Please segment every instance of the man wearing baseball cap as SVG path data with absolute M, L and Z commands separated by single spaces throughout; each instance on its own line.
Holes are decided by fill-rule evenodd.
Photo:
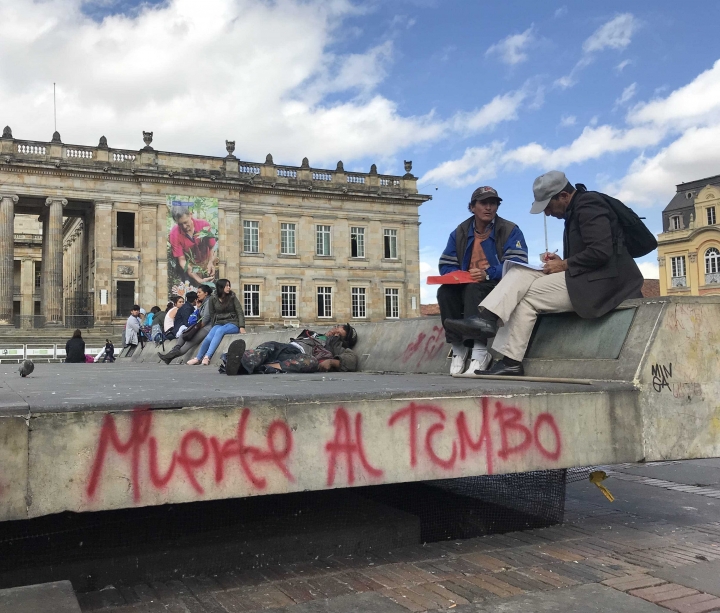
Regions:
M 527 248 L 522 232 L 516 225 L 498 216 L 497 212 L 501 199 L 494 187 L 482 186 L 473 191 L 468 207 L 473 216 L 465 220 L 451 233 L 446 247 L 440 259 L 439 268 L 441 276 L 459 270 L 470 272 L 473 283 L 440 285 L 437 295 L 443 325 L 446 320 L 477 317 L 479 303 L 495 288 L 502 276 L 503 261 L 510 260 L 528 263 Z M 481 339 L 474 339 L 446 328 L 446 341 L 452 345 L 451 375 L 465 372 L 465 363 L 472 347 L 471 364 L 466 372 L 470 373 L 487 369 L 491 360 L 485 341 Z
M 561 171 L 551 171 L 535 179 L 533 186 L 534 198 L 531 213 L 543 213 L 565 221 L 563 258 L 553 254 L 544 254 L 545 267 L 540 271 L 515 265 L 505 276 L 495 289 L 480 305 L 480 316 L 472 320 L 449 320 L 445 322 L 446 328 L 471 337 L 485 339 L 495 336 L 492 348 L 504 357 L 494 364 L 487 374 L 506 375 L 524 375 L 522 363 L 538 314 L 574 311 L 584 318 L 597 318 L 610 311 L 628 298 L 640 298 L 643 278 L 634 260 L 623 244 L 623 229 L 609 201 L 609 197 L 597 192 L 587 191 L 581 183 L 574 188 Z

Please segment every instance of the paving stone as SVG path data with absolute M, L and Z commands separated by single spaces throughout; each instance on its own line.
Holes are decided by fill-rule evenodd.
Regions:
M 347 583 L 344 584 L 338 581 L 332 576 L 328 576 L 326 577 L 317 577 L 307 580 L 307 584 L 318 589 L 322 592 L 329 598 L 350 594 L 354 592 Z
M 453 603 L 449 602 L 432 590 L 428 590 L 426 586 L 433 584 L 426 584 L 422 585 L 415 585 L 405 588 L 410 592 L 418 596 L 421 600 L 417 601 L 419 605 L 425 603 L 428 609 L 437 608 L 446 608 Z
M 415 602 L 412 598 L 408 597 L 408 590 L 404 588 L 400 588 L 399 590 L 386 590 L 383 595 L 408 610 L 417 613 L 419 613 L 427 610 L 427 608 Z
M 302 603 L 317 599 L 317 595 L 304 580 L 290 580 L 278 583 L 275 586 L 297 603 Z
M 701 593 L 677 599 L 660 602 L 661 606 L 680 613 L 706 613 L 720 609 L 720 598 L 710 594 L 705 594 Z
M 80 613 L 80 606 L 69 581 L 59 581 L 40 584 L 9 588 L 0 590 L 0 613 L 43 613 L 51 611 L 55 613 Z
M 698 593 L 696 590 L 672 583 L 667 583 L 661 585 L 633 590 L 627 592 L 631 595 L 651 602 L 658 603 L 667 600 L 693 595 Z
M 651 574 L 656 577 L 720 597 L 720 561 L 714 562 L 704 562 L 690 567 L 686 567 L 675 569 L 665 569 L 654 571 Z
M 468 561 L 482 569 L 487 571 L 496 572 L 504 570 L 508 567 L 507 563 L 489 555 L 481 553 L 473 553 L 462 556 L 462 558 Z
M 489 594 L 489 593 L 466 582 L 462 583 L 458 580 L 448 581 L 443 581 L 440 585 L 470 602 L 485 601 L 485 595 Z
M 434 592 L 451 603 L 452 604 L 467 604 L 471 600 L 466 599 L 461 595 L 454 592 L 445 587 L 443 583 L 427 583 L 425 584 L 421 584 L 423 588 Z
M 407 613 L 408 610 L 386 596 L 374 592 L 370 593 L 354 594 L 331 599 L 325 599 L 317 600 L 298 605 L 280 608 L 265 609 L 264 613 L 337 613 L 341 612 L 354 613 Z
M 511 585 L 499 579 L 494 575 L 480 575 L 478 576 L 466 576 L 465 580 L 500 597 L 506 597 L 523 593 L 523 590 L 513 585 Z
M 599 584 L 592 584 L 548 592 L 521 595 L 495 602 L 482 603 L 459 606 L 452 613 L 668 613 L 668 610 L 655 604 L 631 597 L 627 594 Z
M 203 575 L 199 575 L 194 577 L 184 577 L 183 582 L 195 596 L 196 594 L 218 591 L 222 590 L 222 587 L 218 584 L 216 580 L 211 577 Z
M 549 568 L 540 567 L 536 567 L 531 569 L 525 569 L 518 571 L 522 574 L 531 578 L 543 581 L 557 588 L 574 586 L 581 583 L 571 578 L 566 577 L 555 571 Z
M 115 607 L 128 604 L 119 590 L 112 586 L 110 586 L 101 590 L 90 592 L 76 594 L 77 600 L 83 611 L 96 611 L 104 608 Z
M 622 591 L 628 591 L 643 588 L 656 586 L 665 583 L 664 579 L 660 579 L 647 575 L 631 575 L 629 576 L 619 577 L 608 579 L 602 582 L 603 585 Z

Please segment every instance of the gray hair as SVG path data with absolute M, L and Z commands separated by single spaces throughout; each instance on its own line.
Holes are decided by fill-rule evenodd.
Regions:
M 186 206 L 172 206 L 172 217 L 174 222 L 179 222 L 180 218 L 186 215 L 191 215 L 190 207 Z

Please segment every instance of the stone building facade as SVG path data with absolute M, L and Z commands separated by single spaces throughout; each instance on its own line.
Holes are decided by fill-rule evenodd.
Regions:
M 678 185 L 676 194 L 663 211 L 663 231 L 658 237 L 658 254 L 660 289 L 661 295 L 709 295 L 720 294 L 720 226 L 718 220 L 720 213 L 720 175 Z
M 176 193 L 217 202 L 216 277 L 227 277 L 246 308 L 247 325 L 276 323 L 320 325 L 336 321 L 369 321 L 420 316 L 419 233 L 419 206 L 431 197 L 419 194 L 409 161 L 404 176 L 378 175 L 374 164 L 369 173 L 346 172 L 341 161 L 334 170 L 312 169 L 306 158 L 300 167 L 279 166 L 269 154 L 263 164 L 240 161 L 234 155 L 234 142 L 226 141 L 227 156 L 217 157 L 161 152 L 152 148 L 152 133 L 144 133 L 145 147 L 137 151 L 111 149 L 103 136 L 96 147 L 63 144 L 57 131 L 50 142 L 17 140 L 6 126 L 0 142 L 0 324 L 39 315 L 44 325 L 75 325 L 73 317 L 104 324 L 124 321 L 132 304 L 163 307 L 169 296 L 167 281 L 172 249 L 168 247 L 169 199 Z

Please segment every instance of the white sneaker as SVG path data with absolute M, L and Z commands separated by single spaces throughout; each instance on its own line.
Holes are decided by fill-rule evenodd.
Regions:
M 467 350 L 462 353 L 457 355 L 453 355 L 451 362 L 450 371 L 450 375 L 457 374 L 461 374 L 463 371 L 467 357 L 469 352 L 469 347 Z
M 483 371 L 487 370 L 492 360 L 492 356 L 488 353 L 482 361 L 473 359 L 470 363 L 470 365 L 464 374 L 475 374 L 476 369 L 477 370 Z

